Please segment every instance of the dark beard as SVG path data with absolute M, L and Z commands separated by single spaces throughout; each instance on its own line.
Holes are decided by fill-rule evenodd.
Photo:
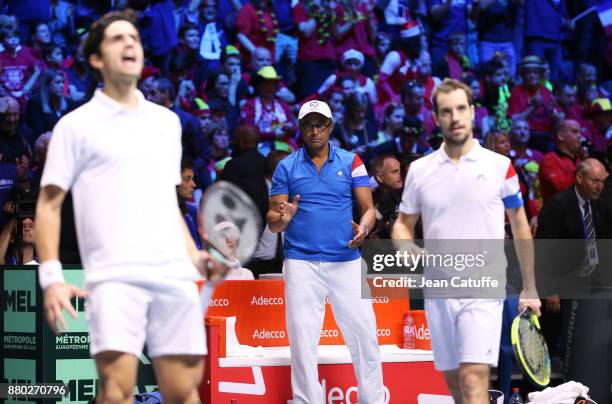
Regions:
M 466 134 L 464 138 L 463 139 L 459 139 L 453 138 L 450 136 L 443 136 L 443 139 L 446 144 L 450 146 L 462 146 L 467 142 L 469 138 L 469 134 Z

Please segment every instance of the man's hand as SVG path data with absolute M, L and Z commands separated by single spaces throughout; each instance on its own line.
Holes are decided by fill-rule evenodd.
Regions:
M 357 248 L 360 246 L 367 235 L 367 229 L 365 226 L 359 225 L 353 221 L 351 222 L 354 234 L 354 238 L 353 239 L 349 241 L 348 246 L 351 248 Z
M 199 250 L 194 262 L 199 272 L 214 286 L 222 282 L 227 274 L 230 268 L 226 265 L 213 257 L 207 250 Z
M 71 298 L 76 296 L 81 297 L 86 297 L 87 293 L 73 285 L 61 283 L 56 283 L 47 287 L 44 291 L 44 308 L 47 321 L 50 327 L 56 335 L 67 331 L 67 326 L 61 310 L 66 309 L 73 319 L 77 320 L 77 314 L 70 301 Z M 61 329 L 57 326 L 61 324 Z
M 292 219 L 296 213 L 298 208 L 298 203 L 300 199 L 300 195 L 295 195 L 292 202 L 282 202 L 278 205 L 279 213 L 281 214 L 282 224 L 286 227 Z
M 519 302 L 519 312 L 521 312 L 527 308 L 530 308 L 539 318 L 541 315 L 541 302 L 537 294 L 537 291 L 530 291 L 524 290 L 520 293 Z

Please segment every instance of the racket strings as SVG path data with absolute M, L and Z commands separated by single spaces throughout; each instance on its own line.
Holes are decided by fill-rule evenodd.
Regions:
M 544 338 L 534 325 L 528 320 L 520 321 L 519 330 L 520 345 L 525 361 L 531 372 L 536 377 L 542 379 L 547 377 L 549 360 L 548 355 L 548 350 Z

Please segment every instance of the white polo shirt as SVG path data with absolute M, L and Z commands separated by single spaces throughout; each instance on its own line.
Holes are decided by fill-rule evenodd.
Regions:
M 85 280 L 87 284 L 110 280 L 120 280 L 158 275 L 189 279 L 196 278 L 197 272 L 188 256 L 182 227 L 175 186 L 180 184 L 181 128 L 178 116 L 168 109 L 146 101 L 141 93 L 137 92 L 139 107 L 133 111 L 128 110 L 98 89 L 92 100 L 62 118 L 54 128 L 40 186 L 55 185 L 73 193 L 75 220 L 80 251 L 85 270 Z
M 474 140 L 474 146 L 470 152 L 464 156 L 456 164 L 444 153 L 444 144 L 436 151 L 417 160 L 410 165 L 406 180 L 399 211 L 408 214 L 421 214 L 425 239 L 504 239 L 504 208 L 518 208 L 523 204 L 517 175 L 510 160 L 506 157 L 481 147 L 478 141 Z

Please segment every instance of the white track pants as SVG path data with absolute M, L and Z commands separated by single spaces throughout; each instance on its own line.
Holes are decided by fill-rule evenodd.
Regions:
M 370 299 L 361 299 L 361 259 L 345 262 L 323 262 L 286 259 L 283 270 L 285 282 L 286 319 L 291 355 L 291 377 L 293 396 L 293 403 L 324 404 L 324 393 L 318 379 L 317 358 L 317 348 L 324 319 L 325 307 L 325 296 L 329 297 L 334 316 L 351 354 L 358 386 L 358 399 L 360 404 L 378 404 L 384 402 L 382 370 L 376 332 L 376 320 Z

